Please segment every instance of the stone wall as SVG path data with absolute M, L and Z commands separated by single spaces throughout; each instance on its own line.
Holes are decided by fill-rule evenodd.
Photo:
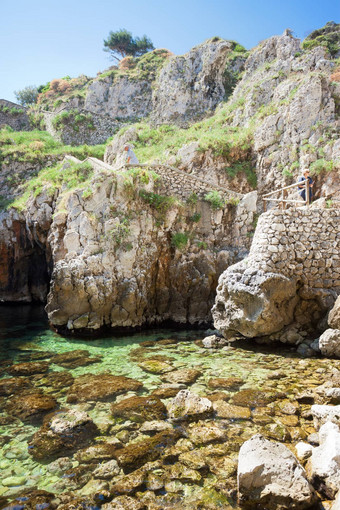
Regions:
M 314 288 L 333 289 L 340 295 L 340 209 L 318 209 L 301 207 L 296 209 L 292 209 L 285 211 L 273 210 L 260 216 L 249 256 L 249 262 L 252 266 L 267 272 L 278 272 L 288 277 L 293 275 L 301 280 L 303 284 Z
M 217 191 L 224 199 L 228 200 L 232 198 L 236 200 L 241 199 L 243 195 L 225 188 L 209 182 L 196 176 L 166 165 L 149 165 L 160 176 L 162 181 L 160 186 L 163 191 L 170 195 L 174 195 L 186 200 L 193 193 L 197 194 L 198 198 L 204 198 L 206 194 L 212 191 Z
M 272 334 L 282 332 L 283 328 L 294 323 L 305 328 L 314 335 L 317 327 L 323 328 L 321 321 L 340 293 L 340 209 L 322 209 L 302 207 L 285 211 L 273 210 L 261 215 L 255 233 L 249 256 L 241 262 L 228 268 L 220 278 L 213 313 L 215 325 L 228 339 L 240 334 L 247 337 L 270 336 L 271 340 L 281 338 Z
M 66 122 L 58 129 L 54 127 L 53 122 L 54 118 L 59 115 L 64 111 L 68 111 L 68 108 L 64 108 L 55 112 L 51 112 L 45 111 L 43 112 L 46 129 L 52 136 L 63 143 L 63 144 L 75 146 L 86 144 L 95 145 L 104 143 L 109 137 L 114 135 L 118 130 L 127 124 L 107 115 L 93 114 L 87 110 L 79 109 L 76 113 L 84 114 L 88 117 L 89 121 L 83 123 L 75 124 L 70 117 L 70 121 Z
M 17 131 L 24 130 L 30 130 L 31 128 L 28 116 L 26 112 L 26 108 L 9 101 L 0 98 L 0 128 L 3 126 L 10 126 L 13 130 Z

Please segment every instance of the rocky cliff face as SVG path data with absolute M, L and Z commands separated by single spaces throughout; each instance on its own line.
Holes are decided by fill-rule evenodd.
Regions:
M 247 228 L 242 230 L 242 225 L 251 224 L 256 205 L 241 202 L 238 207 L 238 223 L 234 221 L 237 214 L 237 207 L 233 206 L 214 212 L 207 202 L 199 201 L 193 205 L 179 202 L 168 196 L 157 194 L 154 181 L 144 170 L 133 178 L 127 174 L 120 175 L 107 170 L 97 172 L 91 185 L 92 193 L 77 190 L 66 195 L 57 203 L 50 230 L 49 238 L 54 266 L 47 308 L 51 324 L 71 330 L 84 329 L 94 330 L 103 326 L 124 327 L 155 323 L 169 319 L 179 323 L 201 323 L 209 320 L 218 276 L 231 263 L 243 255 L 249 242 Z M 233 241 L 236 232 L 241 236 L 237 245 Z
M 30 130 L 31 128 L 26 108 L 12 102 L 0 98 L 0 128 L 8 126 L 14 130 Z

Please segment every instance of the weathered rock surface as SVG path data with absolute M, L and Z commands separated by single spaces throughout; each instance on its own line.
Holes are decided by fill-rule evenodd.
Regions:
M 15 131 L 23 131 L 30 130 L 31 128 L 28 115 L 27 114 L 27 109 L 24 107 L 9 101 L 0 98 L 0 128 L 7 126 L 11 128 Z
M 313 449 L 309 462 L 309 466 L 312 478 L 312 482 L 319 492 L 323 493 L 330 498 L 334 498 L 339 489 L 340 483 L 340 433 L 339 426 L 331 422 L 327 422 L 320 427 L 319 436 L 320 446 Z
M 52 396 L 39 393 L 30 393 L 32 394 L 15 395 L 10 399 L 6 405 L 6 409 L 9 414 L 16 417 L 25 422 L 27 421 L 35 423 L 41 420 L 45 414 L 56 408 L 58 402 Z
M 319 339 L 319 348 L 321 352 L 324 356 L 329 356 L 329 357 L 333 356 L 339 358 L 340 358 L 340 329 L 327 329 L 321 336 Z
M 150 397 L 133 397 L 125 399 L 118 403 L 113 404 L 111 408 L 111 414 L 115 417 L 140 423 L 151 420 L 160 420 L 166 418 L 167 411 L 165 406 L 157 397 L 152 396 Z
M 14 364 L 8 368 L 7 367 L 7 372 L 12 375 L 18 376 L 25 376 L 43 373 L 47 372 L 49 368 L 49 363 L 45 362 L 29 362 L 23 363 Z
M 331 328 L 336 329 L 340 329 L 340 297 L 339 295 L 333 307 L 329 313 L 328 318 L 328 324 Z
M 201 323 L 209 320 L 211 307 L 214 299 L 217 277 L 249 244 L 247 220 L 254 217 L 254 211 L 250 209 L 238 226 L 245 225 L 245 231 L 239 238 L 239 246 L 229 251 L 226 245 L 229 238 L 231 247 L 234 229 L 233 218 L 236 213 L 235 206 L 214 212 L 206 202 L 199 201 L 194 208 L 201 216 L 200 223 L 183 224 L 183 210 L 175 205 L 165 213 L 144 201 L 139 194 L 139 190 L 147 194 L 156 192 L 155 184 L 151 178 L 147 186 L 137 180 L 136 184 L 129 178 L 104 170 L 95 175 L 92 187 L 96 190 L 90 197 L 84 198 L 82 190 L 69 193 L 65 198 L 66 213 L 55 210 L 49 238 L 54 266 L 47 308 L 50 321 L 57 327 L 70 330 L 88 329 L 96 330 L 103 326 L 118 327 L 136 326 L 170 319 L 178 322 Z M 190 240 L 189 230 L 207 240 L 210 244 L 203 251 L 195 237 Z M 184 235 L 185 247 L 174 247 L 174 239 Z M 188 205 L 188 216 L 193 214 L 193 208 Z M 145 368 L 153 362 L 142 360 Z M 126 186 L 127 178 L 132 187 Z M 135 197 L 131 202 L 131 191 Z
M 136 391 L 142 388 L 143 384 L 131 378 L 120 376 L 115 376 L 108 374 L 100 374 L 96 375 L 90 374 L 85 374 L 76 378 L 67 395 L 67 401 L 71 403 L 91 401 L 112 401 L 117 395 L 131 391 Z
M 185 124 L 190 120 L 196 119 L 205 114 L 207 110 L 212 110 L 222 99 L 224 95 L 224 88 L 222 82 L 222 75 L 228 53 L 231 49 L 231 44 L 226 41 L 208 42 L 194 48 L 183 56 L 173 57 L 163 68 L 157 81 L 153 102 L 152 120 L 157 123 L 168 123 Z
M 174 420 L 183 420 L 198 419 L 207 415 L 213 410 L 211 401 L 209 399 L 200 397 L 193 393 L 188 390 L 181 390 L 169 405 L 168 409 L 169 417 Z
M 311 413 L 313 417 L 315 426 L 318 430 L 321 425 L 322 425 L 329 421 L 334 423 L 340 426 L 340 405 L 333 406 L 329 405 L 318 405 L 316 404 L 311 406 Z
M 69 410 L 46 417 L 42 427 L 34 435 L 29 445 L 29 452 L 35 460 L 42 461 L 51 461 L 59 457 L 64 457 L 71 454 L 79 448 L 87 446 L 99 431 L 87 413 L 75 410 Z
M 309 483 L 304 470 L 290 450 L 282 444 L 269 441 L 262 436 L 257 434 L 243 444 L 239 452 L 238 475 L 238 491 L 240 503 L 247 508 L 253 508 L 258 505 L 269 510 L 275 510 L 288 508 L 293 509 L 309 509 L 317 499 L 314 489 Z
M 178 384 L 193 384 L 202 374 L 201 370 L 193 369 L 186 368 L 177 370 L 176 370 L 162 377 L 162 380 L 166 381 L 170 383 Z

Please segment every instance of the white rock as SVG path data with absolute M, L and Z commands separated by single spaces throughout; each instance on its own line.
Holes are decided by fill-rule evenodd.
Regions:
M 287 509 L 309 509 L 316 499 L 316 495 L 313 488 L 307 480 L 305 471 L 287 447 L 280 443 L 269 441 L 259 434 L 257 434 L 243 444 L 239 452 L 238 475 L 238 491 L 240 503 L 252 508 L 258 505 L 268 510 Z
M 318 430 L 320 426 L 324 424 L 329 421 L 339 425 L 340 423 L 340 405 L 335 406 L 327 405 L 318 405 L 316 404 L 311 406 L 311 412 L 313 416 L 315 428 Z
M 300 442 L 296 444 L 295 447 L 297 454 L 298 459 L 303 461 L 304 460 L 305 460 L 311 456 L 313 448 L 310 444 L 302 442 Z
M 169 417 L 174 420 L 184 420 L 187 418 L 198 417 L 206 414 L 212 412 L 213 408 L 212 403 L 209 399 L 200 397 L 193 393 L 188 390 L 181 390 L 172 401 L 169 406 L 168 413 L 169 411 Z
M 319 340 L 319 346 L 321 353 L 325 356 L 334 356 L 340 359 L 340 329 L 327 329 L 321 336 Z
M 310 460 L 311 472 L 312 476 L 316 483 L 320 485 L 327 496 L 333 499 L 340 486 L 340 431 L 338 425 L 331 422 L 328 422 L 321 426 L 319 433 L 320 442 L 320 446 L 313 449 Z

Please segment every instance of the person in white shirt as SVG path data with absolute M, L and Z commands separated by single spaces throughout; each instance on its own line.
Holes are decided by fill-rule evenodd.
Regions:
M 125 163 L 132 164 L 138 164 L 139 162 L 139 161 L 135 154 L 133 150 L 132 151 L 133 146 L 129 144 L 127 144 L 124 146 L 125 156 Z

